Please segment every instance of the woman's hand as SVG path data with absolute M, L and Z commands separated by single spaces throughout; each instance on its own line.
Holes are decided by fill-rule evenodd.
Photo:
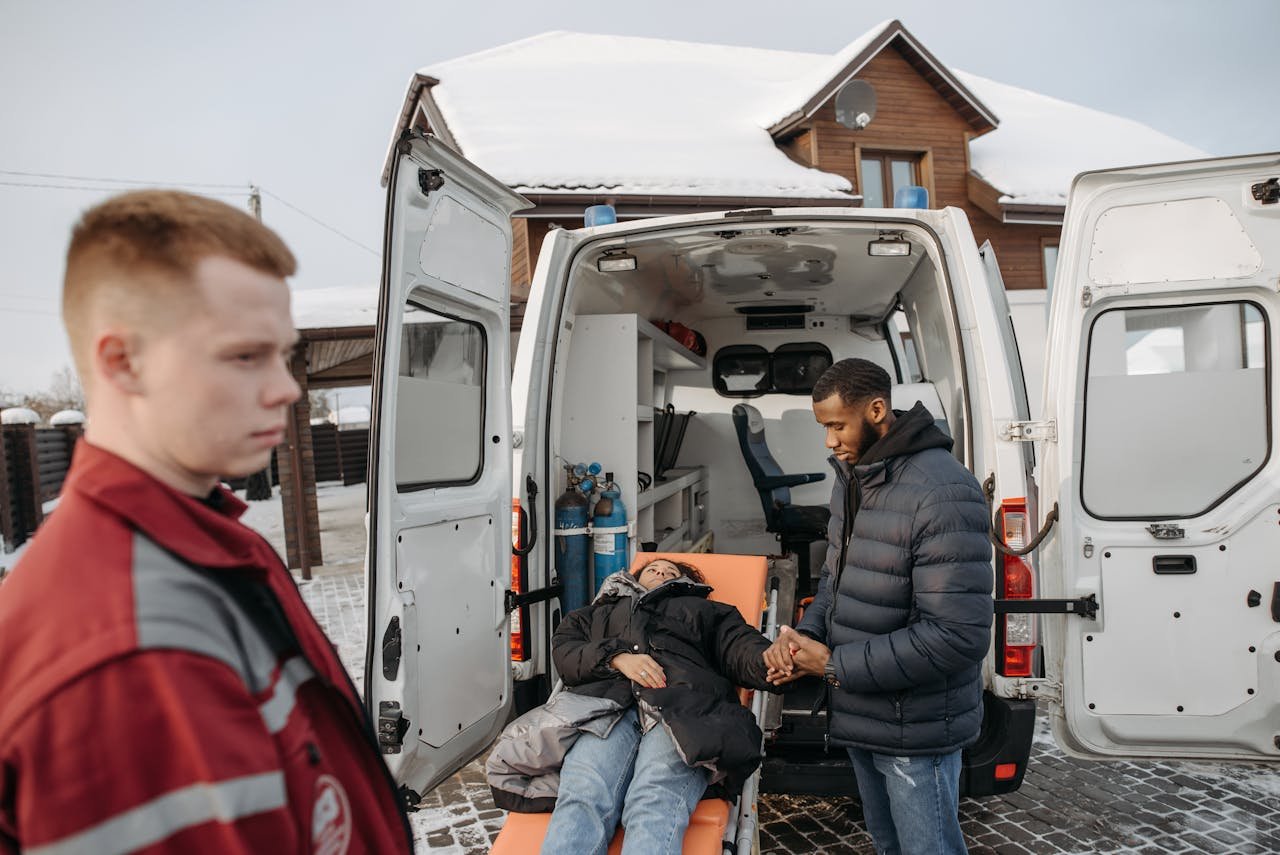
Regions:
M 613 657 L 609 664 L 633 682 L 649 688 L 666 688 L 665 674 L 662 668 L 653 658 L 646 654 L 620 653 Z

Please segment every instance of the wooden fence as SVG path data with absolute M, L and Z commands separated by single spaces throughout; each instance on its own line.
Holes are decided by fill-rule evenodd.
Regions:
M 82 426 L 42 427 L 31 425 L 5 425 L 0 428 L 0 445 L 4 446 L 0 458 L 0 550 L 11 551 L 25 542 L 44 520 L 43 505 L 60 495 L 75 445 L 82 435 Z M 315 458 L 317 482 L 339 481 L 347 485 L 366 482 L 369 441 L 369 429 L 339 430 L 328 424 L 311 426 Z M 278 460 L 273 452 L 270 468 L 272 484 L 279 484 Z M 246 478 L 227 481 L 233 490 L 243 490 Z
M 4 451 L 0 462 L 0 549 L 10 551 L 25 542 L 44 519 L 44 504 L 59 496 L 70 463 L 73 450 L 82 433 L 82 426 L 40 427 L 25 425 L 0 425 Z

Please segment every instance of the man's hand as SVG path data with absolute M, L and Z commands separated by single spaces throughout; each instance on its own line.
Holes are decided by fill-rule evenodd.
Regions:
M 620 653 L 613 657 L 610 663 L 612 667 L 634 682 L 649 688 L 662 688 L 666 687 L 665 673 L 661 667 L 653 658 L 646 654 Z
M 792 659 L 795 670 L 804 675 L 823 677 L 825 666 L 831 658 L 831 650 L 825 645 L 803 634 L 792 632 L 790 642 L 793 646 Z
M 826 646 L 786 626 L 781 626 L 777 640 L 764 652 L 764 660 L 768 669 L 767 680 L 774 685 L 783 685 L 810 674 L 821 676 L 830 651 Z M 816 661 L 816 670 L 810 670 Z

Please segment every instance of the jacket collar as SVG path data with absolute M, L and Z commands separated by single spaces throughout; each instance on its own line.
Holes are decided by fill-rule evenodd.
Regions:
M 250 565 L 268 567 L 274 551 L 260 535 L 237 521 L 248 506 L 220 484 L 215 491 L 216 500 L 209 504 L 171 488 L 128 461 L 82 439 L 77 443 L 64 489 L 82 496 L 105 512 L 121 518 L 166 550 L 195 565 L 211 568 L 229 568 Z

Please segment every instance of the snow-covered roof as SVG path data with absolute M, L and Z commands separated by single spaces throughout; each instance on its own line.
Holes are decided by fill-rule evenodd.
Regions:
M 767 129 L 795 95 L 796 86 L 811 78 L 820 57 L 781 51 L 699 44 L 646 38 L 551 32 L 439 64 L 421 72 L 441 80 L 430 90 L 463 154 L 487 172 L 522 193 L 620 193 L 671 196 L 798 197 L 850 200 L 851 185 L 845 178 L 797 164 L 779 151 Z
M 338 327 L 375 326 L 379 295 L 377 285 L 354 285 L 312 289 L 293 289 L 291 306 L 295 327 L 299 329 Z
M 52 426 L 65 426 L 79 424 L 84 424 L 86 420 L 84 413 L 78 410 L 72 409 L 57 411 L 50 418 L 48 423 Z
M 1002 193 L 1001 204 L 1064 206 L 1073 178 L 1082 171 L 1139 164 L 1206 158 L 1207 153 L 1133 120 L 1088 108 L 957 70 L 956 75 L 1000 116 L 999 128 L 970 142 L 970 164 L 972 171 Z
M 433 78 L 430 95 L 462 152 L 487 172 L 522 193 L 851 199 L 851 186 L 845 178 L 797 164 L 778 148 L 768 130 L 794 113 L 891 29 L 906 33 L 896 21 L 876 25 L 833 56 L 646 38 L 552 31 L 428 67 L 419 74 Z M 1080 171 L 1128 164 L 1203 157 L 1205 153 L 1136 122 L 946 68 L 980 114 L 987 107 L 999 127 L 971 142 L 972 169 L 1003 194 L 1003 201 L 1036 205 L 1063 205 L 1072 177 Z

